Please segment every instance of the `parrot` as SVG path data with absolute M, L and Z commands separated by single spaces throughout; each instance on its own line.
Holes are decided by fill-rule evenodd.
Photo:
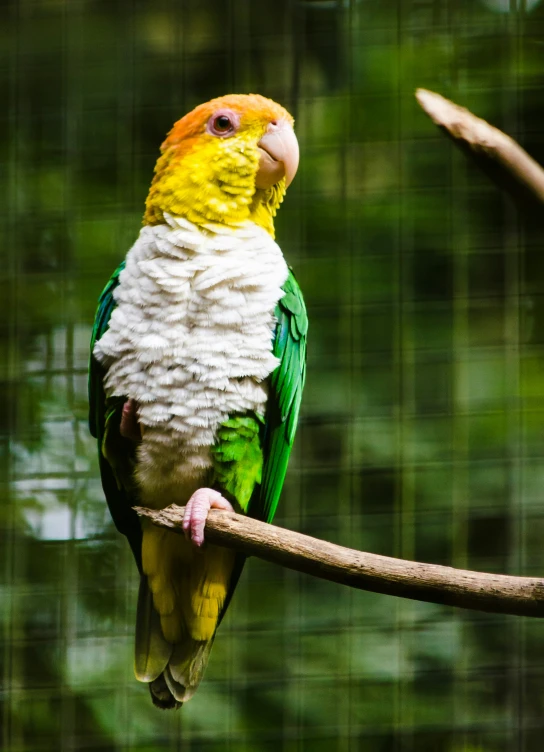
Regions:
M 154 705 L 162 709 L 179 708 L 193 696 L 203 676 L 216 634 L 244 566 L 245 556 L 204 541 L 205 522 L 210 509 L 232 510 L 269 523 L 276 512 L 295 435 L 305 378 L 308 318 L 301 290 L 275 239 L 274 218 L 299 165 L 299 149 L 292 116 L 276 102 L 257 94 L 230 94 L 201 104 L 176 122 L 162 144 L 146 202 L 142 227 L 136 240 L 100 295 L 91 338 L 89 374 L 89 429 L 97 444 L 102 487 L 116 529 L 127 537 L 140 577 L 136 615 L 134 669 L 137 680 L 148 684 Z M 158 510 L 173 504 L 185 506 L 182 536 L 137 516 L 135 505 Z

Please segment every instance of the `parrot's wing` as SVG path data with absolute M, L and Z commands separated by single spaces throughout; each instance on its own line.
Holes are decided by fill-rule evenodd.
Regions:
M 110 318 L 116 304 L 113 295 L 114 291 L 119 283 L 119 276 L 125 266 L 124 260 L 114 272 L 101 294 L 99 299 L 91 337 L 88 387 L 89 407 L 89 426 L 91 435 L 99 440 L 103 437 L 106 411 L 105 398 L 102 381 L 104 373 L 103 367 L 98 363 L 93 354 L 95 344 L 103 335 L 108 327 Z
M 279 500 L 296 431 L 306 369 L 306 339 L 308 327 L 308 319 L 302 293 L 291 270 L 283 289 L 285 294 L 279 301 L 275 311 L 277 322 L 273 347 L 274 355 L 280 360 L 280 364 L 271 375 L 270 380 L 263 441 L 263 467 L 261 485 L 256 487 L 248 508 L 248 515 L 269 522 L 273 519 Z
M 105 369 L 96 359 L 93 354 L 95 344 L 103 335 L 107 329 L 111 315 L 116 305 L 113 295 L 115 289 L 119 283 L 119 277 L 125 266 L 124 260 L 115 271 L 100 296 L 91 338 L 88 388 L 89 392 L 89 426 L 91 434 L 97 439 L 100 470 L 103 488 L 112 518 L 118 530 L 128 538 L 138 566 L 141 572 L 141 545 L 142 535 L 140 523 L 136 513 L 132 508 L 135 503 L 131 489 L 131 480 L 134 455 L 134 443 L 120 435 L 119 429 L 124 398 L 106 399 L 103 383 Z

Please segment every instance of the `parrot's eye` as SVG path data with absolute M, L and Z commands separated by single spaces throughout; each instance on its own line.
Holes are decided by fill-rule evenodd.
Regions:
M 232 135 L 237 129 L 239 122 L 239 117 L 234 113 L 229 110 L 227 111 L 217 112 L 208 120 L 207 130 L 210 134 L 223 137 Z
M 231 128 L 231 124 L 230 119 L 225 115 L 220 115 L 215 119 L 214 124 L 215 129 L 220 132 L 223 132 Z

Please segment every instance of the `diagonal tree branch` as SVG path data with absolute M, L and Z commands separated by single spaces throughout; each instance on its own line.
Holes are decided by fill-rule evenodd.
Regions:
M 524 212 L 539 210 L 541 215 L 544 198 L 544 169 L 513 139 L 484 120 L 477 117 L 468 110 L 433 92 L 421 88 L 416 91 L 417 101 L 426 113 L 461 149 L 474 162 L 502 189 L 506 190 Z
M 236 513 L 213 510 L 208 515 L 205 531 L 207 541 L 301 572 L 360 589 L 407 598 L 490 612 L 539 617 L 544 617 L 544 579 L 500 575 L 455 569 L 450 567 L 404 560 L 353 550 L 299 533 L 258 521 Z M 184 508 L 174 505 L 159 511 L 136 507 L 138 514 L 149 519 L 153 524 L 183 534 L 182 525 Z

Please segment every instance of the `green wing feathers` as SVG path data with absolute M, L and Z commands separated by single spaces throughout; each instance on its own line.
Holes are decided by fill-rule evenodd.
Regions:
M 103 384 L 105 371 L 101 364 L 94 358 L 93 352 L 95 344 L 106 331 L 112 313 L 116 305 L 113 293 L 119 282 L 119 277 L 125 266 L 124 260 L 115 271 L 100 296 L 91 337 L 88 387 L 89 401 L 89 428 L 92 435 L 97 439 L 99 462 L 103 488 L 112 518 L 118 530 L 127 536 L 138 566 L 141 570 L 141 527 L 137 516 L 133 509 L 132 473 L 134 456 L 134 448 L 131 442 L 121 436 L 119 431 L 123 402 L 123 398 L 106 399 Z
M 238 503 L 242 510 L 246 512 L 256 484 L 260 484 L 262 477 L 263 455 L 261 444 L 261 436 L 264 420 L 261 416 L 243 415 L 238 415 L 232 417 L 220 426 L 217 435 L 217 444 L 211 449 L 214 467 L 214 483 L 227 495 Z
M 114 272 L 100 296 L 96 313 L 91 337 L 90 350 L 89 375 L 88 389 L 89 399 L 89 426 L 91 434 L 101 442 L 103 438 L 106 409 L 103 385 L 104 370 L 94 357 L 93 352 L 96 342 L 100 339 L 107 329 L 111 315 L 115 307 L 113 293 L 119 282 L 119 275 L 125 267 L 124 260 Z
M 280 361 L 279 367 L 271 374 L 263 440 L 263 464 L 261 486 L 256 488 L 249 505 L 248 515 L 269 522 L 273 519 L 281 492 L 295 435 L 306 372 L 306 339 L 308 327 L 308 319 L 301 291 L 291 270 L 283 289 L 285 294 L 276 307 L 277 326 L 273 346 L 273 352 Z

